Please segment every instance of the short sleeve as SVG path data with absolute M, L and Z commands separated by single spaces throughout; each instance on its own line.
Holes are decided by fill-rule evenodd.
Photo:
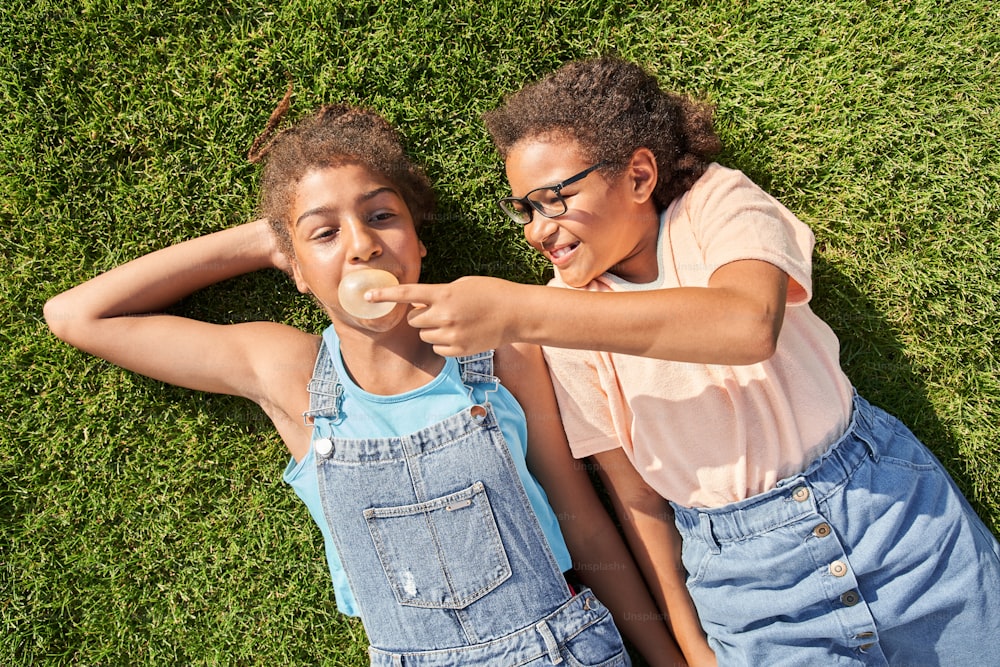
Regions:
M 597 362 L 597 353 L 559 348 L 544 347 L 543 350 L 555 391 L 564 427 L 573 456 L 579 459 L 620 446 L 609 407 L 609 398 L 601 385 Z
M 791 280 L 788 292 L 788 303 L 793 305 L 808 302 L 811 297 L 811 258 L 814 242 L 813 232 L 783 205 L 739 171 L 713 164 L 706 173 L 678 203 L 684 209 L 678 212 L 688 219 L 703 255 L 705 265 L 717 268 L 731 262 L 749 259 L 765 261 L 785 271 Z

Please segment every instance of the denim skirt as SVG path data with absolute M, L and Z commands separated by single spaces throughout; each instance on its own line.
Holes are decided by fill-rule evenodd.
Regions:
M 769 492 L 719 508 L 688 508 L 674 505 L 677 526 L 683 539 L 683 558 L 689 589 L 720 665 L 961 665 L 1000 666 L 1000 547 L 936 458 L 900 421 L 856 395 L 851 423 L 844 436 L 802 473 L 783 480 Z

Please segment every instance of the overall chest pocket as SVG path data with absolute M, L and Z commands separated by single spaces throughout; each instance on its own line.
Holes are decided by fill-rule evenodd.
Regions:
M 365 509 L 363 513 L 383 569 L 399 604 L 426 608 L 461 609 L 487 594 L 511 576 L 511 569 L 484 485 L 477 482 L 460 492 L 411 505 Z

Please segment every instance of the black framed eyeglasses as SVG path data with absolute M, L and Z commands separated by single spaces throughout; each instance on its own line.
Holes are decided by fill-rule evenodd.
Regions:
M 521 198 L 509 197 L 500 199 L 498 203 L 502 210 L 515 222 L 521 225 L 526 225 L 530 223 L 535 211 L 548 218 L 553 218 L 565 214 L 567 210 L 567 203 L 560 193 L 563 188 L 583 179 L 592 172 L 608 164 L 608 161 L 602 161 L 572 176 L 553 186 L 546 186 L 534 189 Z

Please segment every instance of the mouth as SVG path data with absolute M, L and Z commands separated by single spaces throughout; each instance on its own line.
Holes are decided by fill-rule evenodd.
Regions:
M 580 245 L 579 241 L 573 243 L 545 250 L 545 254 L 549 257 L 550 261 L 555 265 L 565 263 L 572 254 Z

